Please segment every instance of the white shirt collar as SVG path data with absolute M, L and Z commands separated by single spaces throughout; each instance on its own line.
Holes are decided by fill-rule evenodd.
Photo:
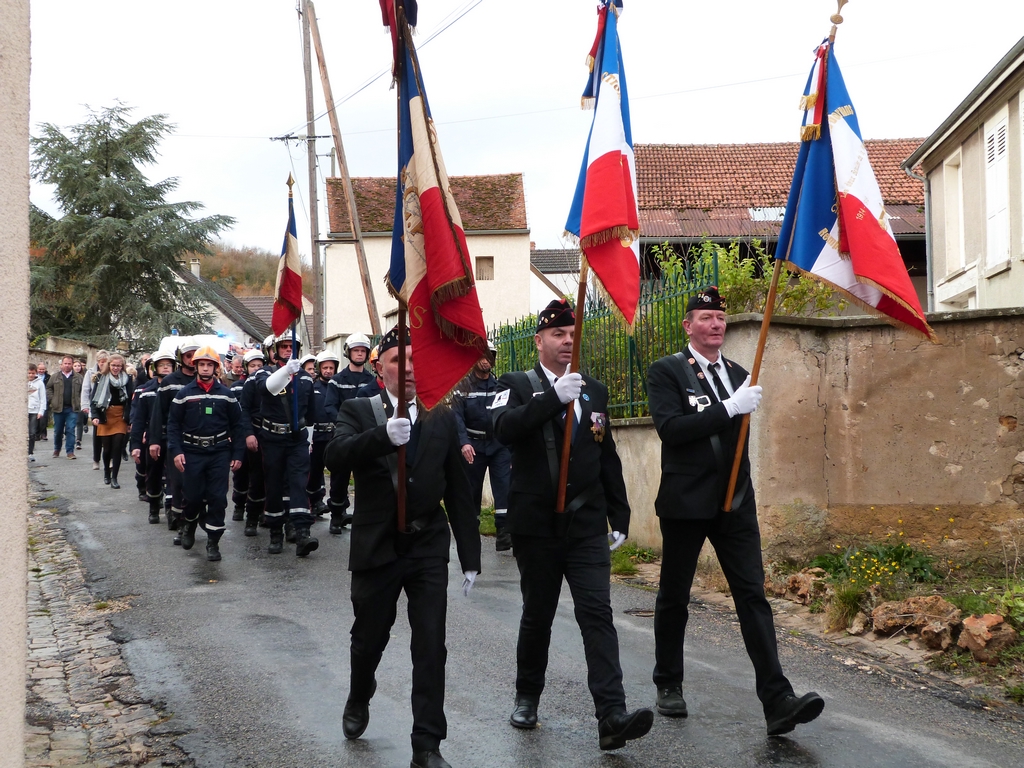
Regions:
M 412 424 L 415 424 L 418 414 L 418 407 L 414 401 L 407 406 L 407 416 Z M 385 388 L 384 391 L 387 395 L 392 405 L 394 411 L 397 412 L 398 400 L 389 390 Z
M 714 390 L 713 380 L 711 377 L 710 366 L 713 363 L 691 346 L 693 345 L 686 345 L 690 354 L 698 363 L 708 378 L 708 381 Z M 730 378 L 725 368 L 725 362 L 724 357 L 719 350 L 718 360 L 713 362 L 718 363 L 718 373 L 728 393 L 732 395 L 735 391 Z
M 550 386 L 554 386 L 555 379 L 559 378 L 559 376 L 550 371 L 542 364 L 538 360 L 538 364 L 547 378 Z M 582 411 L 581 401 L 578 399 L 574 401 L 574 410 L 577 422 L 581 421 Z

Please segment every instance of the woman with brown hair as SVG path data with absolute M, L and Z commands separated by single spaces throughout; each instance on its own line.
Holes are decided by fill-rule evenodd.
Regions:
M 129 430 L 128 419 L 134 384 L 132 378 L 126 373 L 124 356 L 113 352 L 107 362 L 107 373 L 94 373 L 90 409 L 93 423 L 96 427 L 95 437 L 100 441 L 104 471 L 104 482 L 114 489 L 119 489 L 118 475 Z
M 96 354 L 96 366 L 85 371 L 82 391 L 82 406 L 85 415 L 91 422 L 92 418 L 89 412 L 94 384 L 100 375 L 106 374 L 110 352 L 104 349 L 99 349 Z M 93 453 L 93 470 L 99 470 L 100 466 L 101 442 L 94 428 L 92 441 Z

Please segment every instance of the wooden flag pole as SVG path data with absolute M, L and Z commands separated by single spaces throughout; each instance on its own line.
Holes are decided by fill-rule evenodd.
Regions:
M 398 322 L 398 384 L 396 418 L 408 418 L 405 395 L 407 362 L 406 357 L 407 333 L 407 308 L 404 302 L 399 301 Z M 398 446 L 397 455 L 397 529 L 399 533 L 406 533 L 406 445 Z
M 782 268 L 782 262 L 788 260 L 791 251 L 792 241 L 796 231 L 796 219 L 794 223 L 784 257 L 776 256 L 772 280 L 769 289 L 760 332 L 751 373 L 751 386 L 757 384 L 769 327 L 773 315 L 778 285 Z M 750 421 L 750 414 L 745 414 L 742 419 L 738 435 L 736 450 L 722 510 L 727 512 L 731 510 Z M 841 15 L 842 7 L 850 0 L 837 0 L 838 4 L 837 13 L 831 16 L 830 20 L 833 24 L 829 37 L 830 44 L 834 43 L 838 25 L 844 21 Z M 795 210 L 799 211 L 799 199 Z M 825 94 L 819 94 L 819 98 L 824 98 Z
M 574 400 L 568 403 L 565 415 L 565 426 L 556 501 L 556 513 L 565 513 L 566 492 L 571 448 L 572 444 L 572 426 L 576 401 Z M 581 266 L 575 313 L 574 332 L 570 372 L 577 372 L 579 368 L 580 350 L 582 339 L 582 329 L 589 268 L 581 251 Z

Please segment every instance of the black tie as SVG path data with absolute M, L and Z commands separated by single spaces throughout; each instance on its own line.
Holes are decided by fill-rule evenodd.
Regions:
M 720 401 L 723 402 L 730 397 L 719 375 L 717 370 L 720 364 L 717 362 L 709 364 L 709 369 Z
M 575 413 L 575 404 L 573 401 L 572 406 L 572 412 L 573 416 L 571 426 L 571 441 L 574 442 L 575 440 L 579 423 Z M 564 425 L 566 417 L 566 412 L 569 408 L 568 404 L 565 409 L 567 410 L 562 412 L 562 420 Z M 554 382 L 558 381 L 560 377 L 555 377 Z

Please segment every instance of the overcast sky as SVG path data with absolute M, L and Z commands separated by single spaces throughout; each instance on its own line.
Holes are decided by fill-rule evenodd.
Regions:
M 33 0 L 31 125 L 50 122 L 64 127 L 82 121 L 87 111 L 120 101 L 135 108 L 135 117 L 164 112 L 177 127 L 148 173 L 152 181 L 176 176 L 181 184 L 171 200 L 200 200 L 208 213 L 229 214 L 238 220 L 225 241 L 279 252 L 286 223 L 286 176 L 295 173 L 299 238 L 304 254 L 309 252 L 306 144 L 270 141 L 271 136 L 306 132 L 300 27 L 293 0 Z M 417 36 L 424 79 L 447 168 L 452 175 L 523 172 L 531 237 L 541 248 L 559 248 L 592 114 L 578 109 L 587 74 L 584 63 L 596 30 L 595 0 L 548 0 L 524 4 L 499 0 L 421 0 Z M 674 0 L 626 0 L 619 28 L 630 94 L 635 143 L 736 143 L 797 140 L 800 117 L 797 106 L 816 46 L 828 32 L 836 0 L 721 0 L 709 3 Z M 846 6 L 835 49 L 865 138 L 925 137 L 932 132 L 1024 32 L 1024 3 L 1019 0 L 853 0 Z M 390 65 L 390 39 L 382 24 L 377 0 L 320 0 L 316 7 L 335 98 L 342 100 Z M 338 107 L 345 148 L 353 176 L 395 176 L 395 96 L 387 74 Z M 35 185 L 31 197 L 36 204 L 55 212 L 48 189 Z M 324 102 L 314 59 L 317 114 L 323 114 Z M 469 11 L 429 43 L 426 38 L 464 11 Z M 330 133 L 326 116 L 317 122 L 317 135 Z M 317 141 L 317 154 L 329 152 L 329 140 Z M 330 160 L 321 158 L 321 177 L 330 174 Z M 320 231 L 327 233 L 326 212 L 321 208 Z

